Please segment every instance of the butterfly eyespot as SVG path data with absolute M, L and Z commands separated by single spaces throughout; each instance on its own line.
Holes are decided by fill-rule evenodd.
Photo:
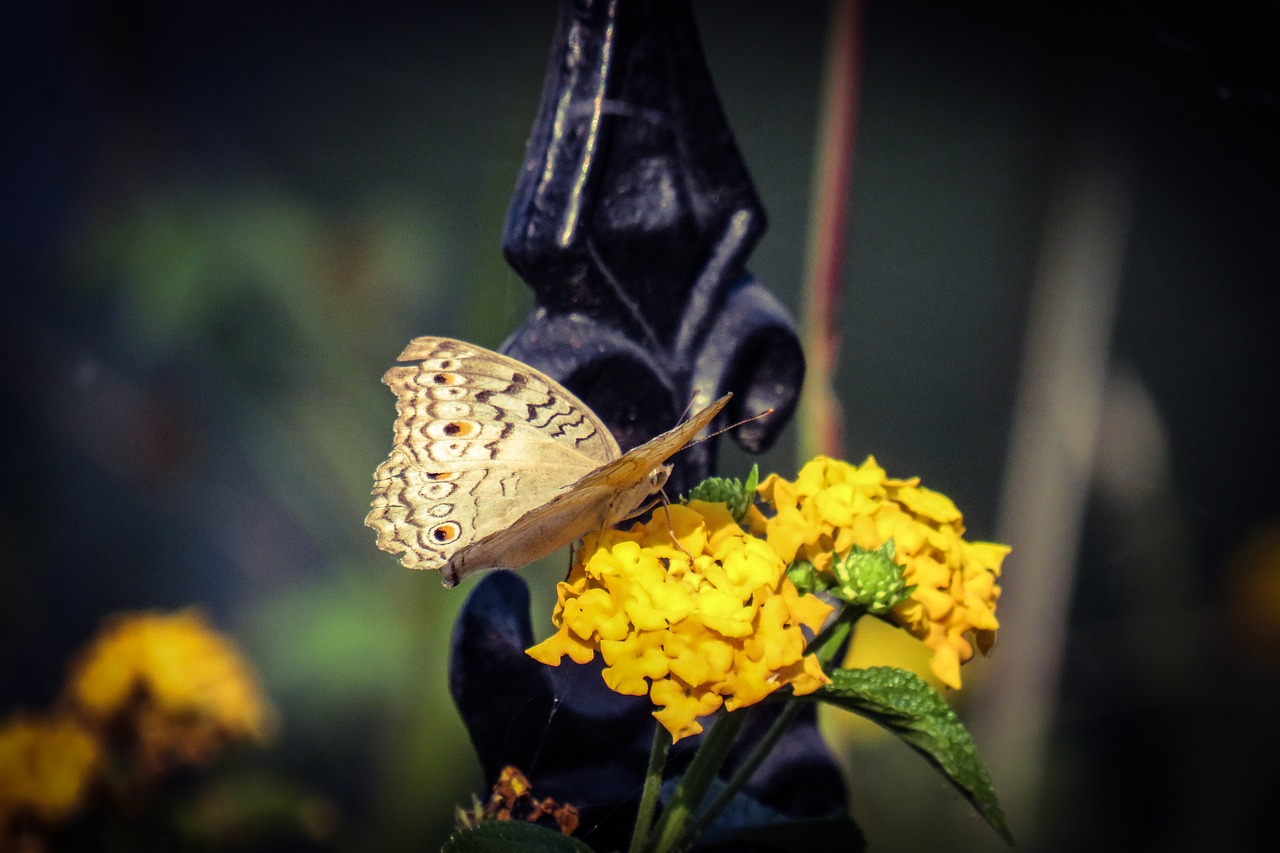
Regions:
M 429 472 L 425 475 L 431 480 L 436 481 L 447 481 L 456 478 L 457 474 L 456 472 Z
M 462 383 L 462 377 L 455 373 L 443 371 L 435 373 L 430 380 L 437 385 L 457 385 Z M 443 364 L 452 364 L 452 362 L 446 362 Z
M 437 525 L 429 531 L 429 535 L 432 540 L 439 544 L 448 544 L 457 540 L 461 534 L 461 526 L 455 522 L 449 521 Z
M 479 429 L 478 425 L 472 422 L 464 421 L 454 421 L 446 424 L 443 428 L 443 432 L 447 435 L 453 437 L 469 437 L 475 434 Z

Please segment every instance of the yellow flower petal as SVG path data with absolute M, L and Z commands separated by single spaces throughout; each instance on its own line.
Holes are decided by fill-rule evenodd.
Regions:
M 628 695 L 645 695 L 649 690 L 648 679 L 662 679 L 668 674 L 668 658 L 663 649 L 664 634 L 654 633 L 637 633 L 621 641 L 601 641 L 600 646 L 601 653 L 607 667 L 603 672 L 604 681 L 611 690 Z
M 724 704 L 727 710 L 731 711 L 758 703 L 781 686 L 774 671 L 770 670 L 762 657 L 758 658 L 751 656 L 744 647 L 735 653 L 734 665 L 726 681 L 727 689 L 725 695 Z
M 951 499 L 941 493 L 922 487 L 903 487 L 895 490 L 895 499 L 913 514 L 943 524 L 959 523 L 962 517 L 960 512 Z
M 785 681 L 791 685 L 794 694 L 798 696 L 808 695 L 823 686 L 831 683 L 831 679 L 826 675 L 816 655 L 809 654 L 780 674 Z
M 674 742 L 691 735 L 701 733 L 703 728 L 698 719 L 714 712 L 720 708 L 723 701 L 720 696 L 708 690 L 693 689 L 674 680 L 661 680 L 654 682 L 650 692 L 650 698 L 656 706 L 661 706 L 653 715 L 671 734 Z
M 39 718 L 17 715 L 0 726 L 0 834 L 3 830 L 9 816 L 28 813 L 48 823 L 58 823 L 70 817 L 78 810 L 95 778 L 102 762 L 102 747 L 94 734 L 71 718 Z
M 833 606 L 814 595 L 801 595 L 789 579 L 784 579 L 781 585 L 781 595 L 789 610 L 791 622 L 809 629 L 815 635 L 823 626 L 834 610 Z
M 665 648 L 670 672 L 688 685 L 697 686 L 715 685 L 722 682 L 733 664 L 734 648 L 730 641 L 705 629 L 698 617 L 682 622 L 674 631 L 668 633 Z
M 546 640 L 526 650 L 526 654 L 547 665 L 558 666 L 565 655 L 578 664 L 589 663 L 595 656 L 596 644 L 584 641 L 566 627 L 562 628 Z

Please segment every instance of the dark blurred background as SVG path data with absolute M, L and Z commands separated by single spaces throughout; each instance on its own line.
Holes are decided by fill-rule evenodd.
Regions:
M 556 11 L 554 2 L 270 4 L 125 2 L 32 4 L 7 13 L 4 262 L 0 547 L 0 714 L 53 702 L 69 656 L 111 611 L 200 605 L 243 645 L 283 718 L 274 746 L 239 758 L 231 781 L 327 815 L 304 825 L 328 849 L 434 849 L 481 779 L 446 690 L 445 658 L 452 617 L 466 592 L 400 569 L 362 526 L 373 469 L 389 449 L 394 401 L 378 379 L 410 336 L 441 333 L 496 347 L 523 318 L 531 296 L 499 256 L 500 227 L 538 102 Z M 963 508 L 973 538 L 1011 540 L 1001 642 L 991 660 L 969 666 L 957 707 L 975 732 L 1025 850 L 1112 844 L 1181 850 L 1242 846 L 1259 837 L 1280 788 L 1276 677 L 1280 664 L 1280 460 L 1272 411 L 1277 385 L 1280 242 L 1280 13 L 1267 2 L 977 4 L 869 2 L 837 389 L 846 410 L 845 457 L 874 455 L 895 476 L 919 475 Z M 791 306 L 798 309 L 828 8 L 824 3 L 695 2 L 708 63 L 772 224 L 749 266 Z M 849 767 L 854 813 L 876 849 L 996 849 L 994 835 L 906 748 L 833 721 L 830 730 Z M 527 570 L 544 612 L 564 558 Z M 787 476 L 798 467 L 789 437 L 762 464 Z M 737 474 L 746 458 L 728 452 L 722 470 Z

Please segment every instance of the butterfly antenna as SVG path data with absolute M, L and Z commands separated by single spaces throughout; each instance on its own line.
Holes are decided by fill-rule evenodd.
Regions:
M 696 390 L 694 394 L 689 400 L 685 408 L 681 413 L 677 420 L 677 424 L 682 424 L 688 419 L 696 401 L 698 392 Z
M 768 409 L 730 425 L 724 427 L 703 437 L 695 439 L 686 446 L 691 446 L 721 435 L 748 423 L 764 418 L 775 413 L 776 409 L 772 407 Z

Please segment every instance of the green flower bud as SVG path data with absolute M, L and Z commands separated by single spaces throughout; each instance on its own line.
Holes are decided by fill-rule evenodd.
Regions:
M 875 551 L 868 551 L 855 545 L 849 554 L 842 558 L 837 556 L 832 563 L 832 570 L 836 583 L 831 593 L 842 599 L 863 608 L 871 614 L 881 615 L 889 612 L 899 603 L 907 598 L 913 588 L 906 587 L 903 578 L 903 567 L 896 563 L 894 542 L 891 538 Z
M 803 560 L 796 560 L 787 568 L 787 575 L 801 594 L 825 592 L 830 588 L 831 584 L 829 579 L 818 572 L 810 562 Z
M 745 483 L 737 478 L 710 478 L 697 485 L 680 500 L 684 503 L 694 500 L 726 504 L 730 512 L 737 521 L 741 522 L 754 501 L 756 489 L 759 481 L 758 466 L 754 465 Z

